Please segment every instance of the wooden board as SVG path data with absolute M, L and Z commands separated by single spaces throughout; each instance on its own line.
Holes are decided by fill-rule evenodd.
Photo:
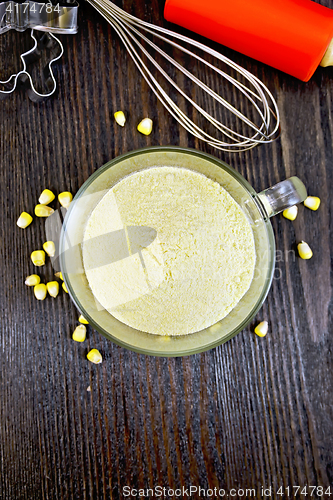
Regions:
M 332 233 L 333 122 L 332 118 L 333 68 L 319 69 L 309 83 L 304 83 L 228 49 L 209 43 L 260 77 L 270 88 L 280 108 L 282 133 L 279 140 L 246 153 L 224 154 L 195 140 L 176 124 L 148 89 L 114 31 L 86 2 L 80 9 L 78 35 L 60 37 L 66 52 L 55 69 L 58 86 L 57 95 L 44 103 L 33 104 L 22 90 L 0 102 L 0 163 L 1 167 L 0 214 L 0 329 L 0 496 L 1 500 L 66 499 L 124 499 L 123 488 L 188 487 L 235 489 L 255 488 L 257 499 L 261 498 L 261 487 L 272 487 L 271 499 L 287 498 L 287 487 L 312 485 L 333 488 L 332 392 L 333 372 L 332 341 Z M 89 327 L 88 340 L 81 345 L 70 340 L 79 315 L 67 295 L 61 292 L 58 298 L 37 302 L 23 280 L 35 270 L 28 257 L 33 249 L 40 248 L 45 238 L 43 221 L 37 220 L 24 231 L 15 225 L 22 209 L 31 213 L 43 188 L 74 193 L 97 168 L 117 155 L 140 147 L 162 144 L 188 146 L 206 151 L 228 162 L 259 191 L 291 175 L 297 175 L 307 184 L 310 194 L 321 196 L 322 203 L 318 213 L 301 207 L 295 223 L 278 216 L 272 220 L 278 253 L 277 271 L 268 298 L 252 324 L 229 342 L 208 352 L 188 357 L 171 359 L 142 356 L 113 345 Z M 1 79 L 18 67 L 18 55 L 30 44 L 28 33 L 10 32 L 0 37 Z M 162 0 L 124 0 L 123 8 L 139 17 L 164 26 Z M 291 251 L 304 238 L 314 250 L 312 261 L 302 261 Z M 146 115 L 154 119 L 154 132 L 147 138 L 136 132 L 136 124 Z M 262 340 L 253 334 L 253 326 L 262 319 L 269 320 L 269 334 Z M 102 351 L 104 362 L 97 367 L 84 358 L 92 346 Z M 114 122 L 113 113 L 120 108 L 126 112 L 128 120 L 123 129 Z M 311 497 L 297 493 L 289 498 L 329 498 L 316 489 Z M 50 263 L 41 270 L 46 280 L 53 278 Z M 322 4 L 333 8 L 332 0 L 321 0 Z M 191 64 L 184 55 L 181 63 Z M 187 88 L 196 97 L 194 87 Z M 276 493 L 281 486 L 284 496 Z

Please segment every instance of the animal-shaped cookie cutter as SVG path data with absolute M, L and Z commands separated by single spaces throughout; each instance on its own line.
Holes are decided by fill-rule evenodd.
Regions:
M 12 29 L 19 31 L 23 31 L 29 28 L 33 29 L 61 34 L 71 33 L 76 34 L 78 29 L 77 23 L 78 9 L 78 2 L 70 0 L 66 2 L 65 6 L 63 2 L 55 4 L 28 0 L 22 3 L 15 2 L 11 0 L 0 2 L 0 34 Z
M 64 51 L 63 46 L 59 39 L 53 33 L 63 33 L 76 34 L 78 29 L 77 22 L 78 5 L 77 2 L 66 5 L 34 2 L 30 0 L 20 4 L 10 0 L 5 2 L 0 3 L 0 35 L 11 29 L 18 31 L 24 31 L 28 28 L 31 28 L 31 38 L 33 41 L 33 46 L 28 50 L 20 55 L 20 59 L 22 64 L 22 69 L 17 73 L 13 74 L 5 81 L 0 81 L 0 100 L 13 93 L 19 85 L 26 87 L 28 96 L 31 100 L 35 102 L 43 100 L 53 95 L 56 90 L 57 86 L 52 67 L 53 64 L 62 57 Z M 35 87 L 31 73 L 28 71 L 28 67 L 35 61 L 40 58 L 45 49 L 50 50 L 50 59 L 44 69 L 44 81 L 47 88 L 46 92 L 39 92 Z M 42 37 L 37 38 L 33 30 L 44 31 Z
M 0 90 L 0 99 L 4 98 L 15 91 L 19 84 L 21 84 L 26 87 L 28 96 L 32 101 L 37 102 L 45 99 L 51 96 L 55 91 L 57 86 L 52 67 L 53 63 L 62 57 L 64 49 L 62 44 L 59 39 L 55 37 L 52 33 L 44 33 L 39 44 L 34 34 L 34 30 L 31 30 L 31 37 L 34 43 L 33 47 L 20 55 L 23 69 L 17 73 L 12 75 L 5 81 L 0 81 L 6 90 Z M 58 54 L 50 60 L 44 70 L 45 82 L 49 90 L 45 93 L 38 92 L 34 85 L 32 77 L 28 70 L 29 61 L 32 62 L 41 56 L 41 47 L 43 44 L 47 48 L 53 40 L 55 43 L 52 52 L 55 53 L 55 48 L 59 46 Z

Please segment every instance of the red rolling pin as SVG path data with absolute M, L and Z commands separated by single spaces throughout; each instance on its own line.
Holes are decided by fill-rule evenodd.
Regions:
M 276 68 L 305 81 L 309 80 L 319 65 L 326 66 L 333 65 L 333 10 L 322 6 L 310 0 L 166 0 L 164 15 L 167 20 L 182 26 Z

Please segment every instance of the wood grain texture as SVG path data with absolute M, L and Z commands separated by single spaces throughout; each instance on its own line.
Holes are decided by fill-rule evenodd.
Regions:
M 87 3 L 80 7 L 80 30 L 76 36 L 60 36 L 66 50 L 55 71 L 58 83 L 57 95 L 44 103 L 33 104 L 21 90 L 0 103 L 0 155 L 1 175 L 0 198 L 0 328 L 0 500 L 122 499 L 125 484 L 134 488 L 200 486 L 204 488 L 248 488 L 273 487 L 272 499 L 282 498 L 276 494 L 277 487 L 316 485 L 333 487 L 332 391 L 333 373 L 332 338 L 332 296 L 333 200 L 331 193 L 333 170 L 333 68 L 319 69 L 309 83 L 304 83 L 220 46 L 210 44 L 262 78 L 276 97 L 281 113 L 282 136 L 277 142 L 240 154 L 224 154 L 200 143 L 179 127 L 150 92 L 112 29 Z M 82 345 L 70 340 L 79 314 L 65 293 L 38 303 L 24 284 L 24 277 L 34 271 L 28 255 L 45 241 L 43 221 L 35 220 L 27 230 L 19 230 L 15 223 L 22 209 L 32 213 L 39 194 L 45 188 L 75 192 L 98 167 L 115 156 L 142 146 L 169 144 L 200 148 L 226 161 L 245 176 L 258 192 L 290 175 L 297 175 L 307 183 L 310 193 L 321 197 L 323 203 L 317 213 L 301 208 L 294 224 L 279 215 L 272 220 L 279 258 L 273 284 L 266 301 L 253 324 L 229 342 L 204 354 L 172 359 L 148 357 L 119 348 L 88 327 L 88 340 Z M 29 42 L 29 35 L 11 32 L 0 37 L 1 72 L 8 74 L 17 67 L 18 55 Z M 163 0 L 123 0 L 123 8 L 135 15 L 163 26 Z M 306 263 L 290 252 L 302 238 L 314 249 L 314 258 Z M 156 125 L 148 138 L 137 133 L 136 125 L 143 116 L 150 116 Z M 270 332 L 264 340 L 252 335 L 254 323 L 265 318 L 270 322 Z M 103 352 L 104 362 L 95 367 L 84 356 L 92 346 Z M 123 130 L 114 123 L 113 113 L 120 108 L 126 111 L 129 119 Z M 49 264 L 41 269 L 45 280 L 53 276 Z M 333 0 L 321 0 L 322 4 L 333 8 Z M 190 85 L 188 91 L 202 99 Z M 192 64 L 183 56 L 183 64 Z M 299 494 L 292 498 L 306 498 Z

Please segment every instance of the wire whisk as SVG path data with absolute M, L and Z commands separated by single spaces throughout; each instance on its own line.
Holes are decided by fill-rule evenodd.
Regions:
M 259 144 L 272 142 L 279 136 L 280 124 L 278 106 L 271 93 L 261 80 L 251 73 L 220 53 L 201 43 L 175 32 L 141 20 L 127 13 L 109 0 L 87 0 L 91 5 L 108 21 L 118 34 L 144 79 L 156 96 L 174 118 L 190 133 L 199 139 L 220 150 L 238 152 L 248 150 Z M 221 77 L 235 87 L 251 105 L 251 116 L 247 116 L 184 67 L 147 37 L 144 32 L 153 36 L 194 58 Z M 248 134 L 234 130 L 214 117 L 190 97 L 174 80 L 166 70 L 162 68 L 153 55 L 143 46 L 142 41 L 163 57 L 170 64 L 169 69 L 173 66 L 222 106 L 247 126 Z M 199 114 L 203 117 L 221 133 L 221 139 L 215 138 L 193 121 L 178 106 L 157 80 L 144 62 L 142 54 L 160 73 L 171 86 L 196 109 Z M 175 40 L 184 42 L 221 61 L 228 67 L 238 73 L 243 79 L 247 85 L 220 69 L 185 47 L 179 44 Z M 256 114 L 256 120 L 252 119 L 252 114 Z

